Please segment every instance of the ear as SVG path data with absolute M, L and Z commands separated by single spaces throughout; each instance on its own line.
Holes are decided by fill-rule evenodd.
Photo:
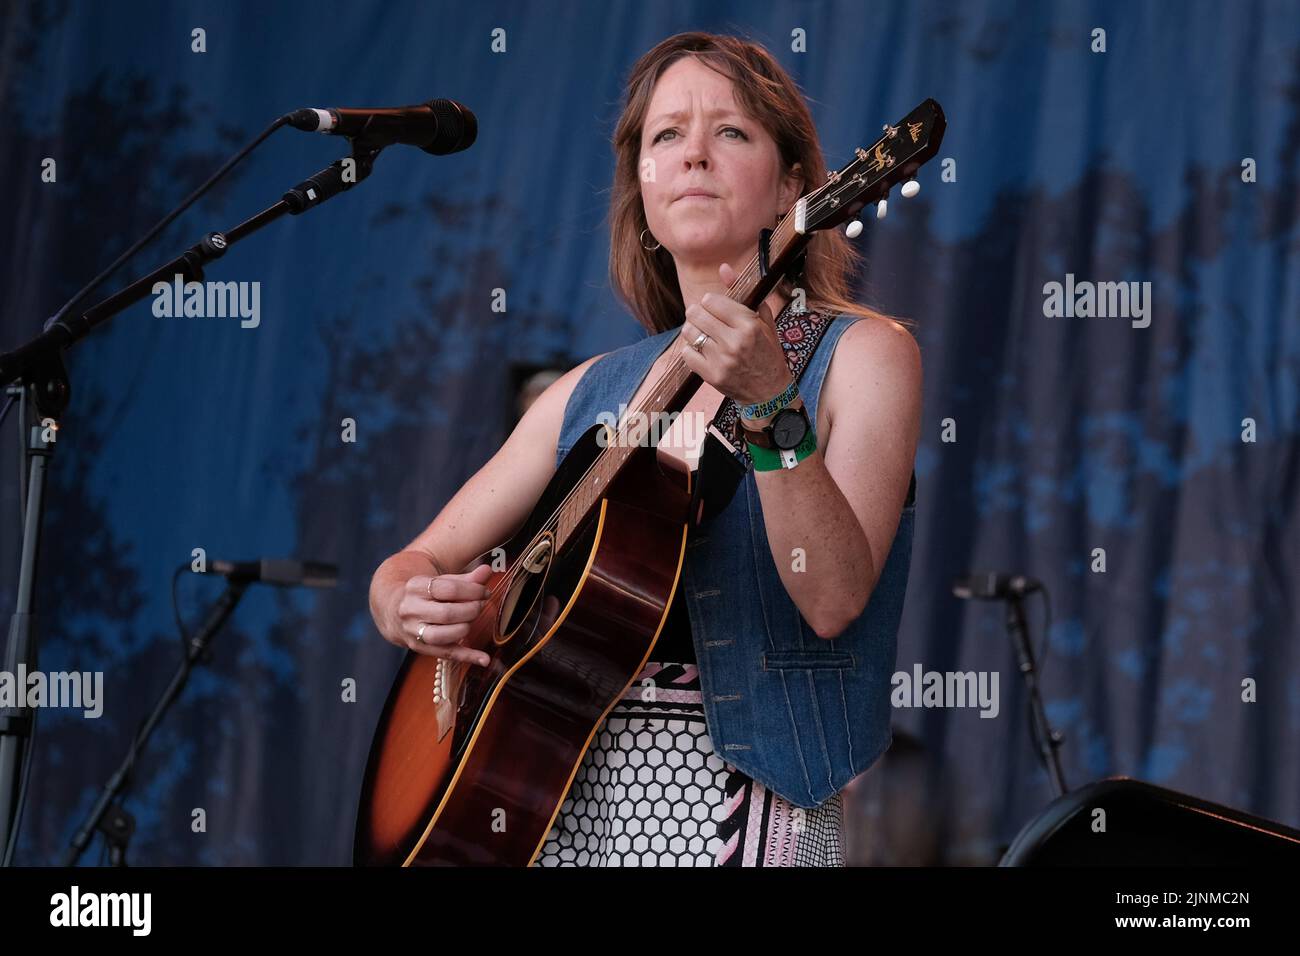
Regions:
M 801 164 L 796 162 L 783 179 L 778 199 L 779 199 L 780 213 L 784 214 L 802 194 L 802 169 Z

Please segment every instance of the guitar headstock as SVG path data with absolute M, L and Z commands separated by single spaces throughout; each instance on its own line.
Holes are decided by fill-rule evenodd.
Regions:
M 937 154 L 947 124 L 942 109 L 934 99 L 926 99 L 896 125 L 885 126 L 882 136 L 869 148 L 857 148 L 854 160 L 842 169 L 829 173 L 827 182 L 800 199 L 794 207 L 795 231 L 801 235 L 834 227 L 856 218 L 866 204 L 885 200 L 891 188 L 900 182 L 905 183 L 903 195 L 911 197 L 920 187 L 911 181 L 918 169 Z

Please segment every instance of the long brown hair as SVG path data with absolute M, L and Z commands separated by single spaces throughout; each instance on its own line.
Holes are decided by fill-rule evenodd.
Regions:
M 827 170 L 813 120 L 802 93 L 784 68 L 760 44 L 736 37 L 699 32 L 686 32 L 667 38 L 641 57 L 631 70 L 625 90 L 625 104 L 612 140 L 616 163 L 610 206 L 610 282 L 639 322 L 653 334 L 682 324 L 685 308 L 671 255 L 663 248 L 648 252 L 639 239 L 647 226 L 640 189 L 639 166 L 642 128 L 656 81 L 669 66 L 685 56 L 693 56 L 732 80 L 739 105 L 775 140 L 784 174 L 800 163 L 800 196 L 825 183 Z M 861 256 L 841 230 L 823 230 L 814 234 L 809 245 L 803 282 L 807 308 L 825 313 L 846 313 L 871 318 L 888 318 L 881 313 L 851 300 L 850 277 L 861 265 Z M 784 280 L 778 288 L 787 299 L 794 293 L 791 284 Z

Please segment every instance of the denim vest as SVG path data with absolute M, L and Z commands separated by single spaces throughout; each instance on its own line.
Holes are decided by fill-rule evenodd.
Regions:
M 822 639 L 806 623 L 782 583 L 768 544 L 759 493 L 752 468 L 739 484 L 730 503 L 689 535 L 681 583 L 696 652 L 707 725 L 718 756 L 797 806 L 815 808 L 872 765 L 891 743 L 891 677 L 895 666 L 897 634 L 908 576 L 915 509 L 910 502 L 903 510 L 890 553 L 865 611 L 835 639 Z M 609 353 L 588 368 L 568 399 L 557 449 L 557 465 L 603 411 L 617 417 L 620 403 L 629 403 L 657 358 L 680 332 L 676 327 Z M 827 327 L 800 380 L 799 390 L 812 421 L 816 421 L 820 388 L 839 337 L 858 317 L 839 316 Z

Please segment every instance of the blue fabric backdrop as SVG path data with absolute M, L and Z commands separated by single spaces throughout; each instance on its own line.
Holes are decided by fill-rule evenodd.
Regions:
M 999 671 L 1003 700 L 996 720 L 969 710 L 896 710 L 896 731 L 918 737 L 928 758 L 916 784 L 942 861 L 985 864 L 1052 795 L 1028 742 L 1023 695 L 998 608 L 952 599 L 950 579 L 975 566 L 1023 570 L 1046 581 L 1055 605 L 1044 688 L 1071 784 L 1124 773 L 1300 826 L 1300 682 L 1296 638 L 1300 265 L 1300 11 L 1295 3 L 616 2 L 527 3 L 5 2 L 0 50 L 0 348 L 25 340 L 64 299 L 274 116 L 304 105 L 393 105 L 448 96 L 474 109 L 481 129 L 473 150 L 441 159 L 394 147 L 360 188 L 238 245 L 208 277 L 261 282 L 262 323 L 157 318 L 142 303 L 69 354 L 75 392 L 54 457 L 40 591 L 42 668 L 105 671 L 104 716 L 44 711 L 19 862 L 50 862 L 67 843 L 179 655 L 167 588 L 171 571 L 202 547 L 210 558 L 297 554 L 342 565 L 335 592 L 252 590 L 139 767 L 128 805 L 139 821 L 131 858 L 151 864 L 346 864 L 368 738 L 401 655 L 372 632 L 365 595 L 373 567 L 414 535 L 503 441 L 512 364 L 572 364 L 641 334 L 607 288 L 605 215 L 622 78 L 639 53 L 681 29 L 743 31 L 766 43 L 806 90 L 832 166 L 929 95 L 945 106 L 955 182 L 926 167 L 920 196 L 867 223 L 862 297 L 916 323 L 926 374 L 916 542 L 898 668 Z M 342 142 L 282 131 L 108 288 L 274 201 L 284 189 L 343 154 Z M 1043 283 L 1076 279 L 1152 282 L 1152 322 L 1044 316 Z M 0 446 L 0 608 L 13 607 L 19 534 L 16 441 L 11 418 Z M 192 623 L 220 585 L 187 576 L 180 603 Z M 57 160 L 57 183 L 41 182 L 44 158 Z M 494 288 L 507 289 L 508 311 L 491 311 Z M 341 441 L 342 419 L 355 419 L 357 442 Z M 1242 702 L 1243 679 L 1258 682 L 1258 701 Z M 806 30 L 807 53 L 790 49 L 794 29 Z M 1242 182 L 1244 158 L 1256 160 L 1257 182 Z M 1242 442 L 1243 418 L 1256 421 L 1257 441 Z M 206 30 L 206 52 L 192 52 L 193 29 Z M 1106 52 L 1090 50 L 1096 27 L 1106 30 Z M 506 52 L 490 49 L 496 27 L 506 30 Z

